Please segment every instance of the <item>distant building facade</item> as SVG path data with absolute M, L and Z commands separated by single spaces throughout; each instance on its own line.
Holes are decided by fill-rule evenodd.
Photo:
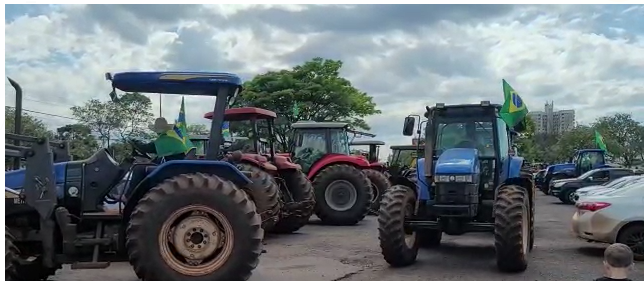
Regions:
M 554 111 L 554 102 L 546 102 L 544 111 L 537 111 L 527 113 L 531 117 L 535 124 L 535 130 L 537 133 L 556 134 L 560 134 L 573 129 L 575 125 L 575 110 L 564 110 Z

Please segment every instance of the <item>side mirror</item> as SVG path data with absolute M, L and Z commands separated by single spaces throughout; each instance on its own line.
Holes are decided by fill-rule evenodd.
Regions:
M 403 134 L 405 136 L 412 136 L 414 132 L 415 126 L 415 118 L 413 117 L 409 117 L 409 116 L 404 119 Z

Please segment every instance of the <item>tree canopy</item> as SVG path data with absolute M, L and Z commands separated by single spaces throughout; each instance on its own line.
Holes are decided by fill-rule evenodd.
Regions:
M 287 70 L 273 71 L 258 75 L 244 84 L 244 89 L 234 106 L 248 106 L 259 107 L 274 111 L 278 114 L 275 131 L 276 140 L 283 150 L 288 150 L 291 145 L 290 131 L 290 124 L 303 120 L 307 120 L 320 122 L 325 121 L 347 122 L 353 127 L 366 130 L 370 129 L 364 118 L 368 116 L 380 113 L 373 101 L 372 97 L 354 87 L 349 80 L 340 76 L 342 61 L 326 59 L 318 57 Z M 231 124 L 231 131 L 243 131 L 243 128 L 235 128 L 234 124 Z

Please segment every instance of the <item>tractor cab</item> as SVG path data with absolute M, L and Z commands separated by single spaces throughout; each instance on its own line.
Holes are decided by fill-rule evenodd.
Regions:
M 605 151 L 601 149 L 582 149 L 574 152 L 573 156 L 569 159 L 568 163 L 551 165 L 546 168 L 546 173 L 544 183 L 544 185 L 549 186 L 552 181 L 562 179 L 575 178 L 591 170 L 610 166 L 606 162 Z
M 349 128 L 349 124 L 340 122 L 327 122 L 299 121 L 291 125 L 294 135 L 295 147 L 292 153 L 293 161 L 301 165 L 304 171 L 308 172 L 312 165 L 324 157 L 331 154 L 338 154 L 347 156 L 351 155 L 349 146 L 350 142 L 348 133 L 352 132 Z M 362 158 L 362 156 L 355 156 Z
M 350 144 L 350 146 L 368 146 L 369 148 L 367 152 L 362 154 L 360 154 L 364 157 L 366 157 L 369 162 L 373 164 L 378 164 L 379 160 L 379 147 L 386 144 L 382 141 L 374 140 L 353 140 Z
M 266 168 L 271 172 L 283 169 L 300 169 L 285 156 L 275 154 L 273 139 L 273 135 L 274 121 L 277 117 L 276 113 L 272 111 L 264 109 L 252 107 L 244 107 L 240 108 L 230 108 L 225 111 L 224 116 L 224 121 L 231 123 L 233 128 L 237 127 L 243 129 L 248 137 L 233 136 L 231 145 L 229 151 L 242 151 L 242 161 L 249 162 Z M 208 112 L 204 116 L 207 120 L 212 118 L 212 112 Z M 261 136 L 267 136 L 263 139 Z
M 421 158 L 424 153 L 424 146 L 410 145 L 396 145 L 390 146 L 391 152 L 391 156 L 390 160 L 388 164 L 388 170 L 389 174 L 394 175 L 398 175 L 407 170 L 412 169 L 416 169 L 416 164 L 417 158 Z

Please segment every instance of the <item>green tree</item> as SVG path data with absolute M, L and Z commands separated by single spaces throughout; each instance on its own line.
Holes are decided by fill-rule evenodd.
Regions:
M 288 150 L 292 146 L 290 135 L 291 135 L 290 124 L 302 120 L 348 122 L 355 128 L 370 130 L 364 118 L 371 115 L 380 113 L 371 97 L 352 86 L 350 81 L 340 76 L 339 72 L 343 64 L 342 61 L 326 59 L 318 57 L 287 70 L 273 71 L 259 75 L 244 84 L 245 91 L 240 94 L 235 106 L 251 106 L 265 108 L 276 112 L 279 117 L 276 121 L 275 136 L 277 142 L 283 150 Z M 235 128 L 231 123 L 231 130 L 243 134 L 243 128 Z
M 102 101 L 95 99 L 91 99 L 82 106 L 75 106 L 71 108 L 73 116 L 79 120 L 81 124 L 85 125 L 93 132 L 97 133 L 103 147 L 108 147 L 116 134 L 122 126 L 122 121 L 123 119 L 120 115 L 119 108 L 116 103 L 109 101 L 102 102 Z
M 608 151 L 616 160 L 618 159 L 626 166 L 631 166 L 639 155 L 640 140 L 642 139 L 641 130 L 640 131 L 641 125 L 633 119 L 631 114 L 623 113 L 618 113 L 611 116 L 606 116 L 598 118 L 596 123 L 594 124 L 594 128 L 600 132 L 604 138 Z M 597 147 L 593 143 L 593 147 Z
M 94 153 L 95 153 L 99 146 L 97 139 L 91 135 L 91 129 L 85 125 L 79 124 L 71 124 L 57 128 L 57 132 L 56 139 L 68 141 L 70 146 L 70 152 L 74 160 L 75 159 L 85 159 L 90 157 Z
M 575 151 L 581 149 L 586 149 L 595 147 L 594 140 L 594 131 L 592 127 L 580 125 L 573 129 L 566 132 L 560 136 L 558 141 L 554 148 L 554 150 L 559 156 L 557 160 L 562 161 L 567 161 L 571 157 L 572 157 Z
M 519 156 L 524 157 L 527 161 L 532 162 L 541 162 L 545 161 L 536 144 L 535 135 L 535 124 L 531 117 L 527 116 L 525 120 L 525 130 L 516 138 L 515 144 L 519 151 Z
M 22 129 L 22 135 L 41 137 L 47 136 L 48 137 L 53 137 L 53 132 L 49 131 L 43 122 L 39 119 L 33 116 L 23 112 L 21 125 Z M 15 108 L 5 106 L 5 133 L 14 133 L 15 127 Z
M 209 128 L 206 127 L 208 126 L 201 124 L 190 124 L 192 125 L 188 125 L 187 130 L 189 132 L 187 132 L 190 136 L 197 135 L 205 135 L 209 134 Z
M 152 113 L 152 104 L 150 99 L 146 96 L 139 93 L 126 93 L 120 97 L 118 102 L 115 104 L 117 109 L 117 116 L 119 125 L 116 129 L 121 140 L 124 141 L 130 138 L 136 138 L 149 139 L 148 126 L 152 121 L 154 116 Z

